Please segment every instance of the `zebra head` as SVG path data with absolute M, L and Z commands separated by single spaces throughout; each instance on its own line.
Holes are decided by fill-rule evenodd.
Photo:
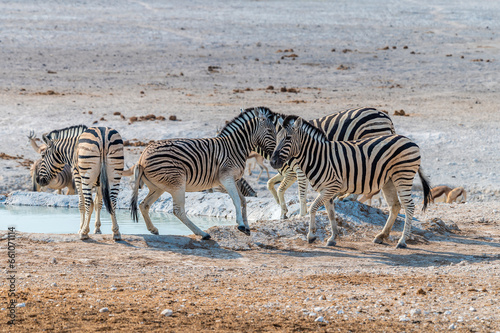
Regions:
M 41 153 L 42 157 L 41 161 L 35 170 L 36 174 L 36 181 L 39 185 L 43 186 L 47 186 L 53 178 L 57 176 L 63 169 L 65 165 L 62 155 L 57 148 L 57 146 L 50 137 L 44 134 L 42 137 L 44 142 L 47 144 L 47 148 Z
M 258 107 L 253 109 L 253 113 L 256 117 L 257 121 L 257 125 L 255 135 L 255 144 L 261 149 L 270 157 L 274 150 L 276 143 L 276 129 L 277 115 L 269 109 L 265 107 Z
M 271 158 L 270 163 L 273 168 L 278 169 L 282 168 L 284 164 L 293 157 L 297 156 L 299 154 L 301 141 L 300 142 L 299 130 L 302 125 L 302 118 L 295 116 L 288 116 L 284 118 L 279 117 L 278 121 L 281 127 L 281 128 L 277 135 L 276 139 L 277 143 Z

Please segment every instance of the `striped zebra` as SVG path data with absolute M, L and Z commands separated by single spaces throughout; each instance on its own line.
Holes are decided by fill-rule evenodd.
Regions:
M 406 240 L 410 233 L 412 217 L 414 212 L 414 204 L 411 197 L 411 190 L 414 177 L 417 171 L 422 182 L 424 191 L 424 204 L 423 209 L 425 210 L 430 199 L 430 187 L 420 168 L 420 151 L 418 146 L 406 137 L 398 135 L 388 135 L 353 141 L 329 141 L 325 133 L 301 118 L 294 116 L 289 116 L 279 121 L 282 127 L 277 136 L 277 144 L 271 160 L 271 165 L 276 168 L 281 168 L 285 161 L 290 161 L 290 167 L 296 170 L 300 168 L 305 174 L 311 185 L 319 194 L 310 208 L 310 219 L 309 232 L 307 237 L 309 242 L 313 242 L 316 237 L 315 215 L 318 208 L 325 204 L 333 233 L 326 244 L 334 247 L 337 233 L 333 200 L 334 196 L 339 193 L 367 194 L 381 189 L 391 210 L 383 231 L 376 236 L 374 243 L 382 243 L 384 238 L 388 237 L 401 206 L 398 195 L 406 213 L 404 230 L 396 248 L 406 248 Z
M 205 190 L 222 185 L 231 197 L 236 209 L 236 220 L 239 231 L 250 234 L 246 211 L 246 201 L 236 185 L 236 181 L 243 176 L 247 157 L 256 146 L 264 147 L 270 155 L 275 146 L 275 114 L 268 109 L 263 107 L 247 109 L 225 126 L 221 131 L 219 135 L 213 138 L 187 139 L 174 139 L 158 141 L 151 144 L 144 150 L 138 162 L 139 176 L 136 181 L 131 202 L 131 211 L 134 221 L 138 220 L 137 206 L 138 190 L 138 182 L 142 179 L 149 189 L 149 193 L 139 206 L 148 230 L 154 234 L 158 234 L 158 229 L 153 225 L 149 216 L 149 210 L 152 204 L 166 191 L 172 195 L 174 215 L 178 218 L 195 234 L 200 236 L 204 239 L 209 239 L 210 235 L 200 229 L 190 221 L 185 212 L 185 192 L 192 192 Z
M 50 182 L 47 186 L 48 188 L 56 190 L 58 194 L 61 194 L 63 189 L 66 187 L 68 188 L 67 195 L 71 195 L 75 194 L 75 186 L 72 175 L 71 168 L 66 164 L 61 172 L 54 178 Z M 42 190 L 42 188 L 36 181 L 36 176 L 41 162 L 41 158 L 33 163 L 30 169 L 31 183 L 32 187 L 32 191 L 38 192 Z M 33 149 L 39 154 L 46 150 L 47 146 L 46 144 L 37 145 L 35 137 L 35 131 L 30 131 L 28 138 Z
M 75 194 L 75 186 L 71 169 L 69 165 L 65 165 L 61 172 L 52 179 L 47 186 L 48 188 L 56 190 L 58 194 L 62 194 L 62 189 L 68 187 L 67 195 L 71 195 Z M 38 160 L 34 162 L 30 169 L 31 180 L 32 186 L 32 191 L 39 192 L 43 189 L 36 181 L 36 176 L 40 167 L 42 159 L 38 159 Z
M 373 108 L 357 108 L 346 110 L 319 118 L 312 120 L 311 124 L 324 131 L 329 141 L 343 141 L 354 140 L 382 135 L 396 134 L 392 120 L 385 113 Z M 307 202 L 306 198 L 307 188 L 307 183 L 306 176 L 299 170 L 296 172 L 290 168 L 288 163 L 285 163 L 279 171 L 279 173 L 268 181 L 267 187 L 281 208 L 281 219 L 286 219 L 288 211 L 284 195 L 286 190 L 297 180 L 298 184 L 300 207 L 300 216 L 305 216 L 307 213 Z M 275 183 L 281 182 L 277 192 L 275 189 Z M 271 159 L 268 155 L 267 159 Z
M 65 164 L 69 164 L 72 169 L 79 198 L 79 205 L 81 220 L 79 234 L 81 239 L 88 239 L 90 218 L 94 205 L 92 198 L 92 189 L 96 187 L 96 201 L 99 205 L 103 200 L 112 220 L 113 239 L 120 241 L 121 237 L 115 215 L 116 199 L 118 195 L 124 164 L 123 142 L 119 133 L 114 129 L 105 127 L 94 127 L 88 128 L 84 124 L 53 131 L 43 136 L 43 141 L 47 144 L 47 148 L 42 155 L 42 160 L 37 177 L 37 182 L 42 186 L 46 185 L 63 169 Z M 100 233 L 100 224 L 97 226 L 97 219 L 95 233 Z

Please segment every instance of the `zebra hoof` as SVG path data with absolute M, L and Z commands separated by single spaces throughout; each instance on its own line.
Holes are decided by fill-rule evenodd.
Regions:
M 122 240 L 121 235 L 120 233 L 116 233 L 118 234 L 113 234 L 113 240 L 117 241 L 121 241 Z
M 384 243 L 383 242 L 383 239 L 381 238 L 377 237 L 373 240 L 373 243 L 380 244 Z
M 329 246 L 336 246 L 336 241 L 334 240 L 328 240 L 326 245 Z
M 82 234 L 84 233 L 80 234 L 80 240 L 86 240 L 90 238 L 88 235 L 89 234 Z
M 237 227 L 239 231 L 246 234 L 246 235 L 250 235 L 250 229 L 249 229 L 244 226 L 239 226 Z
M 396 249 L 402 249 L 407 248 L 407 245 L 404 243 L 398 243 L 396 247 Z
M 287 220 L 288 218 L 286 214 L 284 214 L 279 218 L 282 220 Z
M 102 234 L 101 230 L 99 229 L 95 229 L 94 234 Z
M 201 239 L 203 240 L 207 240 L 211 239 L 211 236 L 208 234 L 204 235 Z
M 308 243 L 310 243 L 310 244 L 314 242 L 317 238 L 315 235 L 314 237 L 308 238 Z
M 149 231 L 152 233 L 150 234 L 159 235 L 158 229 L 152 231 Z

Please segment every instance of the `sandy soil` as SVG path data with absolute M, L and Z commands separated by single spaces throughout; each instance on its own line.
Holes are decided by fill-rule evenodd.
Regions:
M 499 244 L 500 178 L 498 76 L 500 70 L 498 37 L 500 4 L 495 2 L 454 1 L 453 5 L 431 1 L 344 1 L 326 2 L 304 1 L 246 2 L 171 1 L 161 5 L 146 1 L 130 1 L 108 6 L 95 1 L 26 3 L 0 2 L 0 194 L 29 188 L 29 163 L 38 158 L 25 139 L 32 128 L 40 135 L 54 129 L 82 123 L 115 127 L 131 144 L 166 138 L 210 136 L 243 107 L 265 105 L 278 112 L 313 118 L 351 107 L 372 106 L 393 113 L 402 109 L 408 116 L 392 116 L 397 131 L 415 140 L 422 149 L 424 168 L 434 185 L 464 186 L 470 194 L 466 205 L 436 205 L 416 217 L 424 231 L 414 233 L 411 249 L 395 251 L 397 229 L 387 246 L 370 243 L 380 226 L 346 224 L 336 248 L 324 248 L 322 240 L 312 245 L 304 243 L 306 219 L 293 219 L 279 228 L 288 228 L 285 236 L 270 232 L 279 221 L 253 222 L 253 238 L 247 239 L 228 226 L 211 229 L 214 241 L 204 242 L 189 237 L 125 235 L 123 242 L 113 243 L 108 235 L 93 236 L 91 241 L 81 243 L 72 235 L 18 234 L 18 301 L 27 306 L 17 308 L 18 320 L 15 327 L 6 327 L 6 310 L 0 311 L 3 331 L 159 330 L 182 331 L 410 331 L 423 332 L 446 329 L 468 332 L 494 332 L 499 330 Z M 132 166 L 142 150 L 141 146 L 127 146 L 126 161 Z M 257 181 L 254 175 L 248 179 L 262 197 L 268 196 L 264 180 Z M 7 283 L 1 280 L 2 305 L 7 301 Z M 139 120 L 151 114 L 166 120 Z M 165 308 L 174 311 L 169 317 L 160 314 Z M 425 222 L 438 217 L 444 224 Z M 296 191 L 291 190 L 288 199 L 296 200 Z M 6 248 L 5 238 L 0 243 L 2 250 Z M 110 312 L 98 312 L 106 306 Z

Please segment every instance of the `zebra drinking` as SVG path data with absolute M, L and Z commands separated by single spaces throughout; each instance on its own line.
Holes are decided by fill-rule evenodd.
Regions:
M 324 131 L 329 141 L 340 141 L 355 140 L 374 136 L 383 135 L 395 134 L 395 130 L 392 121 L 385 113 L 373 108 L 356 108 L 342 111 L 312 120 L 311 124 Z M 266 185 L 281 208 L 281 218 L 286 220 L 288 211 L 284 197 L 285 191 L 297 180 L 298 184 L 300 207 L 300 216 L 305 216 L 307 213 L 307 203 L 306 199 L 307 185 L 307 180 L 305 175 L 299 170 L 296 172 L 290 168 L 288 163 L 285 163 L 276 176 L 270 179 Z M 277 192 L 275 189 L 275 183 L 281 182 Z M 272 156 L 264 156 L 269 160 Z M 281 119 L 286 116 L 280 115 Z
M 275 114 L 268 109 L 263 107 L 247 109 L 225 126 L 217 137 L 211 138 L 189 139 L 174 139 L 158 141 L 151 144 L 144 150 L 138 162 L 139 176 L 136 181 L 131 202 L 132 216 L 136 222 L 138 218 L 137 208 L 138 188 L 139 181 L 142 179 L 149 189 L 149 193 L 139 206 L 148 229 L 152 234 L 158 234 L 158 229 L 153 225 L 149 216 L 149 210 L 152 204 L 165 192 L 170 192 L 173 202 L 173 213 L 178 218 L 195 234 L 200 236 L 204 239 L 209 239 L 210 235 L 200 229 L 190 221 L 185 212 L 185 192 L 192 192 L 205 190 L 219 186 L 223 186 L 232 199 L 236 209 L 236 220 L 239 231 L 250 234 L 246 212 L 246 201 L 235 182 L 243 176 L 247 157 L 256 146 L 264 147 L 270 155 L 275 146 Z
M 88 239 L 90 218 L 94 205 L 92 198 L 92 189 L 96 186 L 96 200 L 98 204 L 103 201 L 112 218 L 112 225 L 113 239 L 120 241 L 121 237 L 115 215 L 116 199 L 118 195 L 124 164 L 123 142 L 119 133 L 114 129 L 105 127 L 96 127 L 88 128 L 84 124 L 50 132 L 50 133 L 43 135 L 43 141 L 47 144 L 47 148 L 42 154 L 42 161 L 38 170 L 37 181 L 40 185 L 45 186 L 63 169 L 65 164 L 71 165 L 79 198 L 79 205 L 81 220 L 79 233 L 81 239 Z M 97 219 L 95 233 L 100 233 L 100 222 L 97 226 Z
M 309 242 L 313 242 L 316 238 L 315 214 L 318 208 L 325 205 L 333 233 L 327 242 L 327 246 L 334 246 L 337 229 L 333 201 L 333 197 L 339 193 L 350 193 L 359 194 L 372 193 L 381 189 L 387 202 L 391 208 L 388 219 L 382 232 L 375 237 L 374 242 L 381 243 L 388 236 L 401 207 L 398 196 L 401 200 L 406 214 L 404 230 L 402 235 L 397 244 L 397 248 L 405 248 L 407 239 L 411 230 L 411 222 L 414 210 L 414 205 L 411 195 L 412 182 L 418 171 L 424 190 L 424 211 L 430 199 L 430 187 L 420 168 L 420 151 L 418 146 L 406 137 L 398 135 L 388 135 L 353 141 L 329 141 L 324 132 L 320 130 L 301 118 L 294 116 L 289 116 L 279 121 L 282 127 L 277 136 L 277 144 L 271 159 L 271 165 L 275 168 L 281 168 L 286 161 L 290 161 L 290 167 L 294 170 L 302 170 L 313 187 L 319 194 L 310 208 L 310 217 L 309 232 L 307 236 Z

